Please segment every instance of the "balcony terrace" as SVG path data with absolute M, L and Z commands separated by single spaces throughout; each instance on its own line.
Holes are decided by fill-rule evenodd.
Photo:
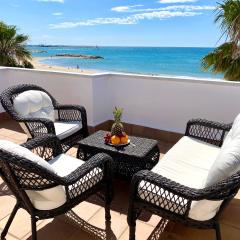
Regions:
M 199 117 L 229 123 L 239 113 L 240 87 L 239 83 L 213 81 L 181 78 L 182 79 L 121 74 L 101 74 L 89 75 L 19 69 L 1 68 L 0 73 L 0 92 L 9 86 L 22 83 L 32 83 L 40 85 L 50 92 L 62 103 L 71 103 L 84 105 L 87 109 L 89 126 L 91 131 L 99 129 L 109 129 L 111 122 L 111 111 L 114 106 L 120 106 L 124 108 L 124 120 L 126 129 L 129 134 L 153 138 L 158 140 L 161 153 L 161 157 L 170 149 L 184 132 L 186 123 L 189 119 Z M 95 239 L 128 239 L 127 213 L 129 193 L 129 183 L 122 181 L 114 181 L 115 195 L 111 207 L 112 223 L 110 228 L 105 228 L 104 209 L 100 201 L 94 197 L 80 204 L 73 209 L 78 217 L 71 214 L 53 219 L 37 221 L 38 239 L 56 239 L 60 240 Z M 169 222 L 166 226 L 166 221 L 157 216 L 144 211 L 137 222 L 136 239 L 198 240 L 203 239 L 215 240 L 215 234 L 213 230 L 200 230 L 186 227 L 177 223 Z M 240 191 L 226 209 L 220 221 L 223 240 L 238 240 L 240 235 Z M 8 240 L 31 239 L 30 216 L 23 210 L 19 210 L 6 238 Z M 0 114 L 0 139 L 5 139 L 20 144 L 26 141 L 27 137 L 16 122 L 9 120 L 5 113 Z M 15 199 L 0 178 L 0 231 L 2 230 L 15 203 Z M 67 153 L 76 156 L 76 148 L 72 148 Z M 4 112 L 1 106 L 0 112 Z

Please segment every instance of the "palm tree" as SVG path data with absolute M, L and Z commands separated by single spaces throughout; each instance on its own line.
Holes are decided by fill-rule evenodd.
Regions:
M 218 3 L 217 14 L 215 19 L 215 23 L 220 23 L 220 27 L 224 36 L 225 34 L 228 41 L 218 47 L 212 52 L 205 56 L 202 61 L 202 66 L 204 70 L 209 70 L 215 73 L 223 73 L 226 80 L 240 81 L 240 0 L 226 0 L 222 3 Z
M 18 35 L 16 26 L 10 26 L 4 23 L 5 22 L 0 22 L 0 66 L 18 67 L 22 67 L 33 68 L 33 66 L 29 60 L 31 60 L 31 53 L 25 46 L 26 43 L 28 39 L 28 36 L 23 34 L 19 34 Z
M 225 33 L 229 39 L 233 42 L 238 45 L 240 38 L 240 1 L 238 0 L 227 0 L 222 3 L 218 4 L 217 14 L 215 19 L 215 23 L 220 23 L 220 27 L 224 35 Z

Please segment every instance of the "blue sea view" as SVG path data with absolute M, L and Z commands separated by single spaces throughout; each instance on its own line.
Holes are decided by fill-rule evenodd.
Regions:
M 28 46 L 33 53 L 33 57 L 45 57 L 40 62 L 48 65 L 75 68 L 79 67 L 81 69 L 91 69 L 115 72 L 134 73 L 157 75 L 183 76 L 209 78 L 222 78 L 222 76 L 213 74 L 209 72 L 204 72 L 201 67 L 201 59 L 208 53 L 214 49 L 212 48 L 196 48 L 188 47 L 190 48 L 167 47 L 93 47 L 59 46 Z M 65 57 L 56 57 L 55 54 L 77 54 L 101 56 L 104 59 L 85 59 Z

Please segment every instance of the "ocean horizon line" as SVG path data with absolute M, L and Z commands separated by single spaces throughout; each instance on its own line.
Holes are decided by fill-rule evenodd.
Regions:
M 85 48 L 94 48 L 99 47 L 97 48 L 104 47 L 109 47 L 126 48 L 197 48 L 212 49 L 216 47 L 215 45 L 214 47 L 208 46 L 209 47 L 203 46 L 137 46 L 131 45 L 127 46 L 121 45 L 71 45 L 53 44 L 28 44 L 25 46 L 34 47 L 68 47 Z

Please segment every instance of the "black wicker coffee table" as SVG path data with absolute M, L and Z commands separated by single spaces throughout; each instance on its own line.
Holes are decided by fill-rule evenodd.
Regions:
M 77 157 L 82 160 L 87 161 L 91 156 L 101 152 L 107 153 L 113 158 L 114 164 L 113 163 L 114 175 L 115 177 L 119 177 L 127 180 L 131 178 L 133 174 L 141 170 L 148 169 L 152 169 L 157 163 L 159 159 L 159 153 L 158 142 L 155 140 L 137 137 L 130 136 L 130 144 L 124 147 L 118 148 L 105 144 L 104 139 L 104 135 L 108 132 L 104 131 L 99 131 L 80 141 L 77 154 Z

